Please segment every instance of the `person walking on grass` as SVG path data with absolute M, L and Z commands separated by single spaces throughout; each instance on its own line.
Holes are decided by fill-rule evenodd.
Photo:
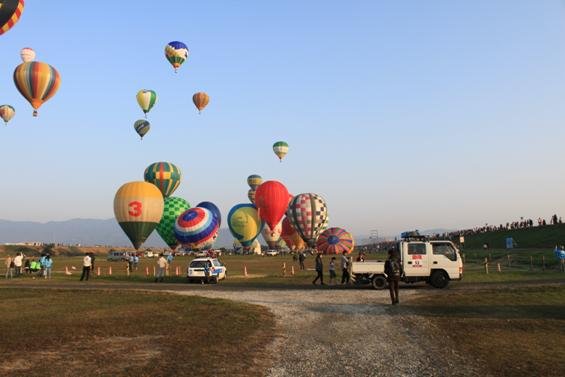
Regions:
M 14 268 L 14 264 L 13 259 L 10 255 L 6 256 L 5 261 L 6 272 L 5 277 L 7 279 L 13 279 Z
M 299 264 L 299 269 L 301 270 L 305 270 L 305 266 L 304 263 L 305 259 L 305 255 L 303 251 L 300 251 L 298 256 Z
M 350 280 L 348 266 L 349 268 L 349 260 L 346 255 L 346 251 L 343 251 L 341 258 L 341 263 L 342 275 L 341 284 L 348 284 Z
M 317 273 L 317 277 L 313 280 L 312 284 L 314 284 L 315 285 L 319 278 L 320 280 L 321 285 L 324 285 L 323 278 L 323 271 L 322 254 L 318 253 L 315 260 L 315 269 Z
M 332 257 L 329 264 L 329 271 L 330 277 L 329 284 L 331 285 L 335 285 L 336 283 L 336 277 L 337 277 L 335 269 L 335 264 L 336 258 L 334 257 Z
M 388 249 L 388 258 L 385 262 L 385 266 L 384 267 L 387 277 L 391 300 L 392 305 L 399 304 L 399 281 L 402 273 L 401 268 L 400 262 L 397 257 L 394 249 Z
M 83 259 L 83 267 L 81 276 L 80 281 L 83 281 L 85 278 L 87 282 L 88 281 L 90 276 L 90 272 L 92 264 L 92 260 L 88 252 L 86 254 Z
M 47 279 L 51 280 L 52 271 L 53 261 L 50 255 L 48 255 L 50 254 L 46 255 L 44 260 L 43 263 L 43 268 L 44 278 Z
M 167 268 L 168 264 L 167 260 L 166 259 L 163 254 L 164 253 L 160 253 L 157 262 L 157 269 L 156 273 L 155 282 L 163 282 L 166 268 Z

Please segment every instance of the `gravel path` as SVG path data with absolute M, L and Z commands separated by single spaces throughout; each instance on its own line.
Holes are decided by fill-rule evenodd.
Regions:
M 176 293 L 234 300 L 266 306 L 275 314 L 281 332 L 271 346 L 274 357 L 273 364 L 267 375 L 272 377 L 287 376 L 474 376 L 484 375 L 467 360 L 453 351 L 447 339 L 437 339 L 433 336 L 434 328 L 425 318 L 413 316 L 405 310 L 389 305 L 390 299 L 387 291 L 362 290 L 317 289 L 304 290 L 248 290 L 228 291 L 192 289 Z M 413 290 L 401 290 L 402 303 L 424 292 Z

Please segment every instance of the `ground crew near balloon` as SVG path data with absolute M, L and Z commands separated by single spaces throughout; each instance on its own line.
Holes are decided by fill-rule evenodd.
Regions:
M 163 282 L 164 278 L 165 272 L 168 266 L 168 263 L 166 259 L 162 253 L 159 254 L 159 258 L 157 261 L 157 269 L 155 278 L 155 282 Z
M 323 254 L 319 253 L 316 255 L 315 264 L 315 268 L 317 275 L 315 279 L 313 280 L 312 284 L 314 284 L 314 286 L 319 278 L 321 285 L 325 285 L 323 281 L 323 268 L 322 255 Z
M 394 249 L 388 249 L 388 258 L 385 262 L 384 271 L 387 276 L 388 283 L 391 299 L 392 306 L 393 305 L 399 304 L 399 298 L 398 294 L 399 290 L 399 283 L 402 272 L 401 269 L 401 264 L 397 257 Z

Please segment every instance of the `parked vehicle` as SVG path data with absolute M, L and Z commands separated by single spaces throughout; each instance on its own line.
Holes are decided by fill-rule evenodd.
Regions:
M 421 236 L 416 232 L 404 232 L 401 240 L 397 245 L 397 250 L 400 256 L 401 265 L 403 270 L 401 281 L 408 283 L 423 281 L 436 288 L 444 288 L 448 285 L 450 280 L 461 280 L 463 273 L 463 263 L 459 251 L 450 240 L 427 240 L 425 236 Z M 351 280 L 357 284 L 371 284 L 376 289 L 384 289 L 387 285 L 387 277 L 384 271 L 384 261 L 367 261 L 363 262 L 353 262 L 350 267 Z
M 126 251 L 110 251 L 107 257 L 107 261 L 126 261 L 129 259 L 130 253 Z
M 267 250 L 264 254 L 264 255 L 269 256 L 275 256 L 279 255 L 279 251 L 275 250 Z
M 187 277 L 189 282 L 204 282 L 206 278 L 205 273 L 205 266 L 208 265 L 209 271 L 209 282 L 217 283 L 221 280 L 225 279 L 227 274 L 227 268 L 216 258 L 212 258 L 207 257 L 203 258 L 196 258 L 192 260 L 187 269 Z

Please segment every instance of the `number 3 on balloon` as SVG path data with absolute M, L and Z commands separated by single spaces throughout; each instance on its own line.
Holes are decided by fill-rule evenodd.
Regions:
M 128 214 L 133 217 L 139 217 L 142 213 L 142 203 L 138 201 L 133 201 L 128 204 L 129 209 Z

